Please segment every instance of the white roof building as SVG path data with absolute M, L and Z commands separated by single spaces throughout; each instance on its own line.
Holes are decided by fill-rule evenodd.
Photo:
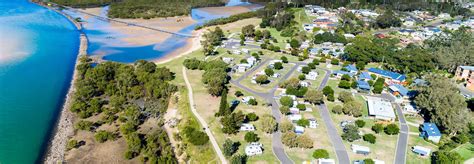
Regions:
M 305 78 L 309 80 L 316 80 L 316 79 L 318 75 L 318 73 L 314 71 L 313 71 L 309 72 L 309 73 L 305 75 Z
M 389 101 L 381 98 L 367 96 L 367 100 L 369 113 L 370 116 L 374 116 L 377 119 L 392 121 L 396 118 L 395 115 L 392 105 Z
M 289 120 L 293 121 L 297 121 L 303 118 L 302 117 L 300 114 L 291 114 L 289 115 L 288 116 Z
M 250 143 L 250 144 L 246 146 L 245 151 L 246 155 L 249 156 L 259 155 L 263 153 L 262 147 L 263 145 L 257 142 L 254 142 Z
M 230 64 L 234 59 L 234 58 L 227 57 L 223 57 L 222 59 L 226 64 Z
M 241 125 L 240 130 L 241 131 L 255 131 L 255 127 L 251 124 L 247 124 L 245 123 Z
M 256 99 L 252 96 L 247 96 L 242 98 L 242 102 L 247 104 L 249 101 L 249 100 L 254 99 Z
M 310 128 L 317 128 L 318 124 L 316 120 L 314 119 L 309 119 L 309 124 L 310 122 L 309 127 Z
M 241 73 L 245 72 L 247 69 L 251 67 L 251 65 L 247 63 L 241 63 L 243 64 L 238 64 L 237 67 L 237 71 Z
M 304 127 L 296 125 L 294 129 L 294 132 L 298 134 L 303 134 L 305 130 Z
M 370 152 L 370 148 L 365 146 L 363 146 L 352 144 L 351 147 L 352 151 L 357 154 L 361 154 L 368 155 Z
M 310 83 L 306 81 L 300 81 L 299 84 L 301 87 L 309 87 L 310 85 Z
M 415 146 L 411 148 L 413 149 L 412 150 L 413 152 L 422 156 L 429 156 L 431 152 L 431 149 L 420 146 Z
M 254 57 L 252 56 L 248 58 L 247 59 L 248 65 L 249 63 L 252 67 L 255 63 L 256 65 L 257 59 Z
M 318 159 L 318 164 L 335 164 L 335 160 L 333 159 L 326 159 L 320 158 L 322 159 Z

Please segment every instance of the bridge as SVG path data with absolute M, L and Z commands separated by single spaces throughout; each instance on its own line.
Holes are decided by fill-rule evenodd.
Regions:
M 176 32 L 168 31 L 166 30 L 153 27 L 146 26 L 134 23 L 127 22 L 119 20 L 101 16 L 90 13 L 76 9 L 69 7 L 56 4 L 49 2 L 50 3 L 56 6 L 62 7 L 66 9 L 71 11 L 88 15 L 96 18 L 103 21 L 109 22 L 113 22 L 127 25 L 128 26 L 132 26 L 146 29 L 154 31 L 166 33 L 177 36 L 182 37 L 189 37 L 187 38 L 197 37 L 193 35 Z

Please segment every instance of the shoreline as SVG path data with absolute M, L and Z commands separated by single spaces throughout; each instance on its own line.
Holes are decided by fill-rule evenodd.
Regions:
M 64 162 L 64 158 L 66 150 L 68 139 L 70 137 L 74 134 L 73 123 L 74 118 L 73 113 L 69 110 L 72 104 L 72 97 L 75 92 L 75 84 L 78 76 L 77 74 L 76 67 L 79 63 L 79 59 L 83 56 L 87 55 L 88 44 L 88 40 L 86 35 L 82 31 L 82 25 L 74 19 L 68 15 L 60 11 L 49 6 L 45 5 L 41 3 L 30 1 L 30 2 L 54 11 L 59 14 L 67 18 L 69 22 L 73 24 L 79 32 L 79 36 L 80 42 L 78 52 L 74 66 L 73 70 L 73 74 L 65 100 L 60 111 L 59 117 L 56 120 L 51 132 L 49 140 L 47 144 L 48 145 L 43 156 L 41 160 L 45 163 L 49 164 L 52 163 Z
M 173 60 L 181 57 L 199 49 L 200 47 L 201 49 L 201 43 L 200 43 L 203 32 L 203 30 L 198 30 L 200 31 L 193 31 L 192 34 L 193 35 L 197 37 L 190 38 L 186 40 L 186 44 L 182 47 L 173 51 L 170 53 L 166 54 L 166 55 L 154 60 L 151 61 L 155 63 L 156 64 L 161 64 L 166 63 Z

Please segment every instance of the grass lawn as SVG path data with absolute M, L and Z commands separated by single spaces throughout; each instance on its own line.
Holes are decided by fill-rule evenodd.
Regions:
M 316 119 L 316 120 L 319 125 L 314 129 L 309 128 L 305 128 L 305 133 L 309 134 L 309 136 L 313 139 L 314 143 L 313 146 L 315 146 L 311 149 L 291 148 L 285 147 L 285 151 L 292 160 L 296 163 L 301 163 L 304 161 L 309 161 L 313 160 L 312 153 L 317 149 L 324 149 L 328 151 L 329 153 L 330 158 L 335 159 L 337 163 L 336 153 L 335 155 L 334 149 L 327 133 L 327 130 L 323 120 L 322 119 L 320 115 L 319 110 L 317 107 L 313 106 L 310 107 L 314 110 L 311 112 L 302 112 L 303 117 L 307 119 L 312 118 Z
M 261 71 L 263 71 L 267 68 L 267 64 L 262 66 L 258 69 L 251 73 L 248 77 L 244 78 L 241 82 L 242 85 L 246 86 L 251 89 L 260 92 L 267 92 L 271 90 L 274 86 L 279 84 L 282 80 L 286 80 L 287 79 L 282 79 L 283 76 L 289 72 L 292 67 L 294 67 L 294 64 L 288 63 L 284 63 L 283 65 L 283 69 L 279 70 L 274 69 L 275 74 L 276 73 L 279 73 L 281 76 L 277 78 L 271 77 L 269 77 L 270 83 L 262 85 L 252 83 L 252 76 Z
M 430 164 L 431 162 L 431 161 L 430 157 L 422 157 L 416 154 L 411 151 L 411 147 L 416 146 L 420 146 L 428 148 L 432 150 L 431 152 L 433 152 L 437 150 L 437 146 L 424 140 L 424 139 L 417 136 L 409 135 L 409 141 L 407 149 L 407 161 L 406 159 L 407 164 Z
M 474 158 L 474 144 L 472 144 L 468 142 L 469 143 L 464 144 L 461 146 L 460 146 L 453 150 L 454 151 L 460 154 L 463 159 L 463 160 L 467 160 L 471 158 Z

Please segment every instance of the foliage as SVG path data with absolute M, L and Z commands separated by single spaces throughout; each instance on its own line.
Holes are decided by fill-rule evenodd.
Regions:
M 444 77 L 434 76 L 430 76 L 426 78 L 428 82 L 429 80 L 429 85 L 422 87 L 418 96 L 416 97 L 415 102 L 420 109 L 430 118 L 430 121 L 436 123 L 444 133 L 454 134 L 465 131 L 469 120 L 468 116 L 469 111 L 466 107 L 465 98 L 459 94 L 458 89 L 455 84 L 454 84 L 448 79 Z
M 188 141 L 194 145 L 203 145 L 207 143 L 208 143 L 209 139 L 206 133 L 203 132 L 199 130 L 189 126 L 186 126 L 184 130 L 184 134 Z
M 366 122 L 363 120 L 356 120 L 355 123 L 357 126 L 357 127 L 362 128 L 365 126 Z
M 374 160 L 373 160 L 369 158 L 363 160 L 364 164 L 375 164 Z
M 265 132 L 266 133 L 272 133 L 276 131 L 278 127 L 277 128 L 277 123 L 274 117 L 270 115 L 266 114 L 261 119 L 260 124 L 261 130 Z
M 232 112 L 227 101 L 227 91 L 225 88 L 221 95 L 221 97 L 219 109 L 218 112 L 214 115 L 217 116 L 224 116 L 230 114 Z
M 351 83 L 350 82 L 345 80 L 341 80 L 338 85 L 339 88 L 348 89 L 350 89 L 351 85 Z
M 392 124 L 387 125 L 384 130 L 386 134 L 390 135 L 394 135 L 398 134 L 400 130 L 398 126 L 398 125 L 392 123 Z
M 354 99 L 352 93 L 345 91 L 341 91 L 343 92 L 339 93 L 338 100 L 340 100 L 342 102 L 346 102 L 353 101 Z
M 208 93 L 214 96 L 218 96 L 222 93 L 225 88 L 225 84 L 229 83 L 228 82 L 228 78 L 227 71 L 228 67 L 226 63 L 221 60 L 203 61 L 198 60 L 193 58 L 194 59 L 185 59 L 183 63 L 183 64 L 186 68 L 191 69 L 193 68 L 203 70 L 205 71 L 202 76 L 202 82 L 207 85 L 206 86 Z
M 303 119 L 298 120 L 297 123 L 298 126 L 306 127 L 309 126 L 310 123 L 309 120 L 303 118 Z
M 344 114 L 356 117 L 358 117 L 362 116 L 362 106 L 359 102 L 355 101 L 348 101 L 350 102 L 345 102 L 343 106 L 343 112 Z
M 281 59 L 283 63 L 288 63 L 288 58 L 285 56 L 283 56 L 279 59 Z
M 256 142 L 260 139 L 256 133 L 252 132 L 247 132 L 244 137 L 245 141 L 250 143 L 251 142 Z
M 275 63 L 274 64 L 274 69 L 279 70 L 283 69 L 283 66 L 281 62 L 277 62 Z
M 332 95 L 334 94 L 334 90 L 329 86 L 325 86 L 323 89 L 323 94 L 326 96 L 333 94 Z
M 220 121 L 223 126 L 222 131 L 227 134 L 233 134 L 237 133 L 240 128 L 240 126 L 243 122 L 245 119 L 245 115 L 240 111 L 236 112 L 235 112 L 229 115 L 224 116 Z
M 301 111 L 307 110 L 306 109 L 306 105 L 304 104 L 297 104 L 296 107 L 297 108 Z
M 255 80 L 257 82 L 255 83 L 261 84 L 265 84 L 269 83 L 268 76 L 266 75 L 258 75 Z
M 108 140 L 113 140 L 117 137 L 111 132 L 110 132 L 103 130 L 99 130 L 101 131 L 96 132 L 94 136 L 95 140 L 100 143 L 106 142 Z
M 293 123 L 289 122 L 291 121 L 286 120 L 284 121 L 282 121 L 279 125 L 279 130 L 283 133 L 290 132 L 288 131 L 293 131 L 294 127 Z
M 324 96 L 323 92 L 315 90 L 311 90 L 313 89 L 309 90 L 308 90 L 305 95 L 304 99 L 309 102 L 313 104 L 322 104 L 324 101 Z
M 280 103 L 284 106 L 291 107 L 295 104 L 293 104 L 293 99 L 289 96 L 284 96 L 280 98 Z
M 313 148 L 313 141 L 309 135 L 308 134 L 305 134 L 301 135 L 296 138 L 297 144 L 298 147 L 308 149 Z
M 249 121 L 254 121 L 258 120 L 258 116 L 254 113 L 249 113 L 246 115 L 246 119 Z
M 91 131 L 93 128 L 93 122 L 81 120 L 77 122 L 74 126 L 75 129 L 82 130 Z
M 243 164 L 247 163 L 247 159 L 248 157 L 244 154 L 245 155 L 236 154 L 238 155 L 234 155 L 231 159 L 230 162 L 231 160 L 231 164 Z
M 445 151 L 440 150 L 433 153 L 432 157 L 433 163 L 437 164 L 452 163 L 461 164 L 462 162 L 462 158 L 457 152 Z
M 380 28 L 401 27 L 401 22 L 400 18 L 396 16 L 394 12 L 391 10 L 385 10 L 387 11 L 377 17 L 376 20 L 376 25 Z
M 66 149 L 69 150 L 80 147 L 80 143 L 76 140 L 73 139 L 69 140 L 67 144 Z
M 342 114 L 343 113 L 342 108 L 342 106 L 341 105 L 337 105 L 332 108 L 332 112 L 336 114 Z
M 371 129 L 376 133 L 379 133 L 383 131 L 384 129 L 384 128 L 383 124 L 377 123 L 378 124 L 374 124 Z
M 287 106 L 280 106 L 279 110 L 280 110 L 281 113 L 285 115 L 290 113 L 290 108 Z
M 314 43 L 316 44 L 320 44 L 325 42 L 342 43 L 347 43 L 347 41 L 343 35 L 338 33 L 335 33 L 325 32 L 321 34 L 316 34 L 313 39 Z
M 233 140 L 227 139 L 226 139 L 223 145 L 223 154 L 228 157 L 232 156 L 235 152 L 237 152 L 240 143 L 236 142 L 231 141 Z
M 255 100 L 257 99 L 250 99 L 248 102 L 249 105 L 253 105 L 254 106 L 258 104 L 259 103 Z
M 375 144 L 376 142 L 376 137 L 372 134 L 366 134 L 363 136 L 363 140 L 368 142 L 372 144 Z
M 222 41 L 224 37 L 224 34 L 221 28 L 217 27 L 216 27 L 214 31 L 210 30 L 206 33 L 203 36 L 204 40 L 201 41 L 201 44 L 203 48 L 203 51 L 206 56 L 213 55 L 215 54 L 214 50 L 216 46 L 218 46 L 222 44 Z
M 384 83 L 385 83 L 385 79 L 381 77 L 379 77 L 374 84 L 374 87 L 373 92 L 379 94 L 383 91 Z
M 345 130 L 344 128 L 344 133 L 341 135 L 342 139 L 346 140 L 350 142 L 352 142 L 361 138 L 360 134 L 359 136 L 359 131 L 357 127 L 353 125 L 346 125 Z
M 237 91 L 233 94 L 237 97 L 240 97 L 245 95 L 241 92 L 241 91 Z
M 270 68 L 266 68 L 265 70 L 265 74 L 268 76 L 273 76 L 274 74 L 274 73 L 273 69 Z
M 329 154 L 327 150 L 323 149 L 317 149 L 313 152 L 312 156 L 313 158 L 318 159 L 327 159 L 329 158 Z
M 201 25 L 198 26 L 194 29 L 198 30 L 203 28 L 206 27 L 218 25 L 221 25 L 234 22 L 241 20 L 250 18 L 258 16 L 256 11 L 251 11 L 249 12 L 248 12 L 232 15 L 228 17 L 219 18 L 210 20 Z

